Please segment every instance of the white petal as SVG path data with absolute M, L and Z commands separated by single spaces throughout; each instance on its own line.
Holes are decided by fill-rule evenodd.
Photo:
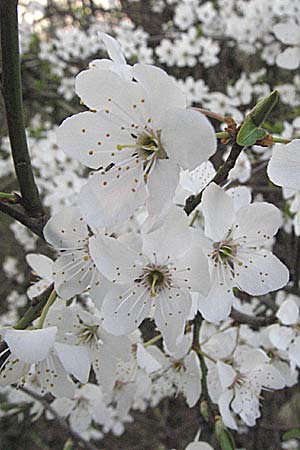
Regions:
M 50 283 L 45 281 L 46 280 L 41 280 L 37 282 L 29 287 L 27 291 L 27 294 L 30 299 L 32 299 L 40 294 L 48 287 L 51 282 Z
M 18 358 L 11 354 L 6 360 L 4 365 L 1 366 L 0 375 L 0 386 L 3 387 L 19 382 L 26 372 L 26 369 L 28 370 L 28 366 L 26 367 L 26 363 L 23 362 Z
M 56 214 L 51 217 L 43 229 L 43 233 L 46 241 L 58 249 L 78 248 L 82 248 L 88 237 L 88 230 L 87 226 L 83 220 L 80 210 L 74 207 L 65 207 Z
M 94 236 L 90 239 L 89 248 L 93 259 L 99 270 L 107 278 L 112 281 L 114 280 L 118 283 L 122 284 L 131 282 L 140 275 L 140 269 L 137 265 L 141 258 L 138 254 L 122 242 L 120 240 L 99 234 Z
M 209 444 L 205 442 L 192 442 L 187 446 L 185 450 L 213 450 L 213 447 Z
M 121 177 L 117 167 L 114 167 L 107 172 L 99 172 L 95 173 L 81 191 L 79 195 L 79 203 L 83 214 L 89 224 L 99 228 L 112 226 L 125 220 L 140 206 L 142 206 L 146 198 L 146 191 L 143 176 L 143 168 L 141 163 L 137 164 L 133 161 L 128 166 L 128 171 L 123 167 Z
M 285 325 L 290 325 L 295 324 L 298 322 L 299 318 L 299 308 L 298 306 L 293 299 L 286 299 L 280 306 L 276 314 L 276 317 Z
M 153 118 L 154 129 L 161 129 L 161 119 L 163 121 L 166 110 L 173 107 L 186 108 L 186 103 L 185 96 L 179 88 L 175 81 L 161 69 L 152 65 L 136 64 L 133 68 L 133 76 L 143 87 L 147 91 L 150 102 L 151 115 Z
M 225 425 L 226 426 L 231 429 L 237 430 L 237 425 L 229 406 L 232 400 L 233 396 L 233 390 L 229 390 L 223 393 L 222 393 L 218 401 L 218 404 L 221 416 L 223 421 Z
M 147 350 L 144 346 L 145 345 L 137 343 L 137 361 L 139 366 L 143 369 L 149 374 L 161 369 L 161 365 Z
M 199 359 L 197 354 L 192 350 L 189 355 L 186 356 L 184 360 L 184 364 L 186 371 L 182 377 L 180 385 L 180 389 L 183 393 L 186 398 L 187 403 L 190 408 L 194 406 L 200 398 L 202 387 L 201 382 L 202 374 Z
M 270 327 L 269 328 L 269 337 L 271 342 L 274 346 L 280 350 L 286 350 L 291 342 L 295 334 L 295 333 L 292 329 L 287 327 L 283 327 L 278 324 L 275 324 Z
M 129 157 L 132 152 L 132 148 L 124 148 L 120 152 L 117 147 L 119 145 L 132 145 L 136 144 L 136 140 L 131 135 L 131 131 L 127 127 L 127 121 L 123 122 L 124 128 L 121 123 L 113 116 L 104 112 L 83 112 L 70 117 L 63 121 L 63 122 L 57 130 L 57 141 L 60 148 L 69 156 L 75 159 L 88 167 L 95 169 L 102 167 L 106 167 L 111 163 L 117 163 Z
M 150 215 L 159 215 L 163 209 L 171 205 L 179 180 L 179 166 L 171 160 L 158 160 L 155 163 L 155 167 L 148 179 L 147 184 L 149 192 L 149 196 L 147 200 L 147 208 Z
M 233 239 L 243 238 L 245 236 L 245 241 L 249 240 L 251 243 L 251 240 L 257 241 L 270 239 L 276 233 L 282 222 L 282 218 L 280 210 L 272 204 L 262 202 L 258 202 L 242 208 L 236 212 L 236 216 L 235 225 L 233 233 Z
M 299 67 L 300 59 L 300 47 L 296 46 L 298 47 L 289 47 L 282 52 L 282 53 L 277 56 L 276 60 L 276 64 L 280 67 L 285 69 L 292 70 L 296 69 Z
M 290 22 L 284 23 L 279 23 L 275 25 L 274 24 L 273 31 L 277 39 L 281 40 L 284 44 L 289 45 L 295 45 L 299 44 L 300 40 L 300 28 L 298 24 L 293 20 L 288 21 Z
M 65 370 L 69 373 L 73 375 L 80 381 L 83 383 L 87 383 L 89 377 L 90 369 L 90 361 L 87 348 L 83 346 L 78 346 L 70 345 L 59 343 L 55 343 L 55 349 L 62 364 Z
M 205 220 L 205 235 L 215 241 L 220 241 L 224 238 L 233 224 L 234 216 L 234 210 L 233 201 L 231 197 L 225 193 L 223 189 L 218 186 L 214 183 L 212 183 L 204 190 L 201 204 L 203 213 Z
M 75 250 L 73 251 L 64 253 L 58 257 L 53 266 L 53 278 L 56 291 L 61 298 L 67 300 L 82 292 L 89 287 L 97 269 L 94 268 L 94 264 L 89 255 L 87 250 Z
M 237 375 L 234 369 L 228 364 L 223 363 L 222 361 L 218 361 L 217 364 L 218 373 L 223 390 L 230 387 L 233 383 Z
M 291 189 L 300 190 L 300 140 L 297 139 L 286 145 L 275 146 L 270 160 L 268 166 L 268 175 L 272 182 L 280 186 L 283 186 Z
M 271 364 L 265 364 L 259 368 L 255 371 L 255 376 L 256 378 L 263 387 L 263 388 L 276 389 L 283 389 L 285 385 L 284 379 L 283 378 L 279 371 Z
M 123 54 L 121 47 L 117 41 L 116 39 L 115 39 L 111 36 L 107 34 L 102 32 L 100 35 L 105 45 L 108 54 L 111 59 L 115 62 L 119 64 L 126 64 L 126 60 Z
M 184 109 L 174 108 L 167 111 L 161 127 L 162 127 L 161 140 L 167 155 L 172 159 L 180 164 L 183 169 L 193 169 L 203 162 L 208 160 L 215 152 L 217 146 L 214 129 L 206 117 L 200 113 L 191 109 Z
M 207 257 L 203 253 L 200 247 L 196 246 L 186 252 L 182 257 L 178 258 L 174 265 L 172 276 L 174 286 L 180 287 L 184 287 L 190 290 L 200 292 L 203 296 L 208 295 L 211 283 L 209 274 Z
M 232 197 L 234 203 L 234 207 L 235 211 L 236 211 L 241 208 L 249 205 L 251 201 L 251 189 L 245 186 L 239 186 L 235 188 L 231 188 L 226 191 L 228 195 Z
M 166 342 L 167 348 L 173 348 L 174 345 L 181 340 L 184 334 L 185 325 L 191 309 L 192 303 L 190 293 L 183 289 L 169 288 L 171 289 L 163 289 L 155 298 L 155 308 L 154 319 L 158 329 L 160 330 Z
M 217 283 L 214 283 L 207 297 L 199 295 L 198 308 L 204 319 L 210 322 L 216 323 L 220 321 L 225 320 L 229 316 L 234 299 L 233 293 L 230 289 L 229 293 L 226 286 L 221 286 Z
M 130 124 L 132 122 L 140 126 L 142 117 L 146 117 L 145 106 L 147 93 L 140 84 L 129 81 L 120 76 L 115 72 L 111 70 L 104 70 L 90 69 L 81 72 L 76 78 L 75 83 L 76 92 L 81 99 L 89 108 L 94 110 L 108 112 L 107 114 L 115 114 Z M 148 103 L 147 110 L 149 111 L 150 106 Z
M 9 347 L 12 354 L 21 360 L 27 363 L 32 363 L 44 360 L 47 356 L 50 350 L 54 345 L 57 332 L 57 327 L 50 327 L 48 328 L 33 330 L 19 330 L 9 329 L 4 332 L 3 338 Z
M 289 348 L 289 357 L 291 361 L 291 362 L 295 363 L 299 368 L 300 366 L 300 336 L 297 336 L 292 343 Z
M 27 254 L 26 257 L 26 261 L 38 276 L 43 279 L 50 283 L 52 282 L 52 272 L 53 260 L 52 260 L 46 256 L 41 254 Z
M 255 253 L 249 255 L 245 254 L 242 260 L 243 264 L 235 267 L 235 280 L 240 289 L 251 295 L 262 295 L 279 289 L 285 286 L 289 280 L 289 272 L 285 265 L 275 256 L 272 253 L 265 250 L 260 250 Z
M 234 399 L 231 404 L 231 406 L 235 413 L 239 414 L 243 421 L 249 426 L 254 426 L 257 418 L 260 416 L 259 405 L 259 400 L 258 393 L 251 391 L 252 386 L 245 385 L 237 391 Z
M 116 335 L 123 335 L 128 334 L 136 330 L 145 318 L 149 316 L 152 300 L 147 289 L 142 286 L 135 285 L 127 286 L 115 286 L 105 297 L 101 312 L 104 319 L 103 326 L 110 333 Z

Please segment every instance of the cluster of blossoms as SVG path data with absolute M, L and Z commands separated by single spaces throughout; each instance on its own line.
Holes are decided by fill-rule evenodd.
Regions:
M 67 155 L 68 169 L 80 171 L 75 160 L 92 170 L 76 196 L 71 196 L 70 205 L 56 210 L 43 229 L 44 237 L 56 253 L 55 261 L 43 255 L 29 254 L 26 259 L 40 280 L 27 291 L 31 299 L 53 283 L 54 287 L 40 317 L 31 329 L 23 330 L 2 326 L 0 333 L 5 345 L 0 375 L 0 385 L 6 389 L 11 384 L 29 388 L 42 395 L 49 393 L 53 396 L 52 408 L 58 414 L 69 419 L 71 427 L 89 439 L 100 439 L 108 430 L 121 435 L 125 423 L 132 420 L 130 411 L 155 406 L 164 398 L 181 393 L 190 408 L 201 401 L 203 378 L 207 384 L 209 401 L 218 408 L 225 427 L 236 430 L 241 423 L 253 427 L 260 413 L 261 390 L 278 390 L 296 383 L 300 360 L 297 331 L 293 327 L 299 320 L 298 304 L 292 299 L 286 298 L 276 313 L 279 323 L 254 331 L 247 325 L 239 326 L 229 317 L 233 306 L 242 313 L 246 307 L 255 318 L 259 296 L 284 288 L 290 279 L 288 269 L 271 251 L 274 237 L 282 223 L 281 213 L 274 205 L 261 201 L 251 202 L 251 191 L 245 187 L 222 188 L 212 181 L 215 171 L 209 159 L 217 150 L 215 132 L 209 120 L 197 110 L 189 108 L 184 95 L 174 80 L 158 67 L 139 63 L 132 66 L 127 63 L 119 45 L 110 35 L 101 34 L 110 59 L 95 60 L 75 78 L 76 92 L 88 109 L 65 120 L 57 130 L 57 146 Z M 267 171 L 274 183 L 293 189 L 300 189 L 299 140 L 286 146 L 275 148 Z M 202 199 L 190 220 L 181 207 L 186 197 L 202 192 Z M 249 179 L 246 156 L 242 154 L 229 180 Z M 186 450 L 207 450 L 212 447 L 195 439 Z M 240 303 L 237 292 L 253 297 L 247 304 Z M 145 342 L 145 329 L 158 330 L 154 337 Z M 36 417 L 43 412 L 34 404 Z
M 86 439 L 101 439 L 107 431 L 119 436 L 133 419 L 132 411 L 156 407 L 162 400 L 181 394 L 189 407 L 209 402 L 228 429 L 241 431 L 254 426 L 258 417 L 264 390 L 278 390 L 296 385 L 300 366 L 299 340 L 299 297 L 282 291 L 275 296 L 273 292 L 285 287 L 289 280 L 288 268 L 271 252 L 278 229 L 300 236 L 300 142 L 297 138 L 287 145 L 264 148 L 255 145 L 242 151 L 223 188 L 212 182 L 216 172 L 212 163 L 228 156 L 217 151 L 215 132 L 207 118 L 189 106 L 195 104 L 242 122 L 245 113 L 255 101 L 271 93 L 269 71 L 284 75 L 275 79 L 275 87 L 280 92 L 282 109 L 289 112 L 284 122 L 270 131 L 288 139 L 298 137 L 300 130 L 299 113 L 300 78 L 295 69 L 299 66 L 299 0 L 247 0 L 190 1 L 151 1 L 149 16 L 156 18 L 172 10 L 161 30 L 147 30 L 145 24 L 135 24 L 133 16 L 114 19 L 113 13 L 120 14 L 120 2 L 111 1 L 107 11 L 112 13 L 112 25 L 100 18 L 83 31 L 76 26 L 58 29 L 54 39 L 45 42 L 45 23 L 39 47 L 39 58 L 47 62 L 66 111 L 79 110 L 70 106 L 77 93 L 82 105 L 82 112 L 67 119 L 58 128 L 35 115 L 27 132 L 36 181 L 51 217 L 43 232 L 53 258 L 31 253 L 25 257 L 37 281 L 26 294 L 31 300 L 54 282 L 54 289 L 42 316 L 27 331 L 15 330 L 19 309 L 26 305 L 26 296 L 14 290 L 7 299 L 8 309 L 1 317 L 0 336 L 6 343 L 0 373 L 0 384 L 9 402 L 30 403 L 31 416 L 38 419 L 44 410 L 42 405 L 10 385 L 24 386 L 41 395 L 50 394 L 52 408 Z M 283 188 L 285 203 L 281 211 L 255 190 L 245 186 L 268 165 L 267 174 L 272 183 Z M 26 252 L 41 252 L 37 239 L 15 222 L 10 228 Z M 16 258 L 8 256 L 3 265 L 5 276 L 20 290 L 25 278 L 19 272 Z M 254 66 L 235 74 L 223 67 L 222 55 L 228 51 L 242 67 L 241 52 Z M 4 178 L 13 172 L 8 141 L 4 138 L 1 143 L 0 177 Z M 22 53 L 29 52 L 33 29 L 24 16 L 22 31 Z M 189 218 L 182 210 L 187 197 L 201 193 L 203 199 Z M 235 321 L 236 313 L 266 320 L 260 329 Z M 185 450 L 209 450 L 213 448 L 198 436 Z M 43 26 L 43 7 L 39 4 L 37 29 Z M 106 48 L 110 58 L 92 60 Z M 224 69 L 224 82 L 210 75 Z M 103 33 L 113 30 L 118 41 Z M 73 78 L 90 60 L 89 68 Z M 165 68 L 175 79 L 152 63 Z M 46 117 L 55 113 L 49 106 Z

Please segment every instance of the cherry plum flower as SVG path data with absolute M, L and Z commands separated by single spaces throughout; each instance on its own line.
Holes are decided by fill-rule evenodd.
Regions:
M 92 111 L 77 114 L 65 120 L 58 130 L 58 144 L 70 156 L 80 161 L 88 167 L 99 170 L 93 174 L 79 196 L 79 204 L 85 218 L 89 224 L 100 227 L 109 226 L 130 216 L 136 209 L 147 201 L 147 207 L 150 214 L 158 214 L 172 202 L 179 179 L 180 168 L 192 170 L 211 156 L 216 151 L 216 141 L 213 128 L 205 116 L 191 109 L 186 109 L 186 99 L 173 79 L 162 70 L 150 65 L 137 64 L 131 69 L 135 81 L 127 80 L 110 70 L 101 70 L 91 69 L 81 72 L 76 78 L 76 91 L 82 100 Z
M 300 63 L 300 22 L 299 22 L 292 19 L 287 22 L 274 25 L 273 30 L 276 37 L 282 42 L 288 46 L 284 51 L 277 56 L 276 62 L 279 67 L 292 70 L 298 68 Z
M 207 239 L 200 238 L 206 250 L 210 265 L 211 283 L 211 289 L 207 297 L 199 299 L 199 310 L 207 321 L 216 322 L 228 318 L 234 299 L 232 288 L 237 286 L 240 290 L 252 295 L 262 295 L 281 288 L 287 284 L 289 277 L 288 269 L 271 252 L 264 249 L 281 224 L 281 213 L 274 205 L 261 202 L 242 207 L 235 212 L 233 199 L 219 187 L 215 183 L 211 183 L 203 193 L 202 202 L 202 210 L 205 220 L 205 235 Z
M 85 347 L 56 342 L 57 331 L 57 327 L 49 327 L 41 329 L 27 330 L 4 329 L 1 334 L 8 347 L 2 354 L 11 352 L 8 357 L 2 365 L 0 369 L 0 386 L 6 386 L 10 384 L 17 383 L 25 385 L 30 378 L 34 376 L 36 378 L 42 394 L 49 392 L 56 396 L 73 397 L 75 390 L 74 384 L 67 375 L 69 373 L 83 383 L 87 383 L 90 370 L 88 355 Z
M 192 246 L 192 230 L 186 226 L 186 218 L 184 212 L 178 211 L 172 222 L 173 226 L 169 226 L 169 221 L 163 226 L 148 234 L 143 236 L 143 250 L 139 251 L 129 247 L 118 239 L 99 235 L 91 242 L 91 254 L 98 268 L 115 286 L 108 292 L 104 300 L 101 312 L 104 319 L 103 325 L 110 333 L 118 335 L 127 334 L 137 329 L 145 318 L 152 317 L 170 347 L 183 335 L 185 324 L 192 306 L 191 291 L 196 291 L 206 295 L 209 289 L 209 277 L 207 260 L 200 247 Z
M 66 207 L 59 212 L 51 217 L 45 226 L 43 231 L 46 241 L 52 245 L 59 253 L 57 258 L 53 265 L 53 274 L 52 274 L 56 292 L 63 299 L 69 299 L 89 288 L 91 297 L 95 299 L 96 303 L 101 300 L 102 294 L 105 289 L 107 282 L 96 267 L 94 262 L 91 257 L 89 247 L 92 234 L 89 228 L 85 222 L 78 208 L 74 207 Z

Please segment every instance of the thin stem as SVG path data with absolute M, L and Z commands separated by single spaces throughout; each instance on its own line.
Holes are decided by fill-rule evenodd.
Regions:
M 57 297 L 55 290 L 53 289 L 43 309 L 37 325 L 38 330 L 39 329 L 43 328 L 44 322 L 46 318 L 48 311 L 55 301 Z
M 159 334 L 155 336 L 151 339 L 144 343 L 144 347 L 146 348 L 161 340 L 163 335 Z
M 278 137 L 272 136 L 272 142 L 275 143 L 280 143 L 287 144 L 293 141 L 291 141 L 291 140 Z
M 200 112 L 206 116 L 219 121 L 220 122 L 226 122 L 226 118 L 225 117 L 220 115 L 216 113 L 202 108 L 195 107 L 191 108 L 193 109 Z
M 237 159 L 242 151 L 244 147 L 240 146 L 235 142 L 232 147 L 229 155 L 223 165 L 220 166 L 215 176 L 210 182 L 211 183 L 213 182 L 219 185 L 224 182 L 227 178 L 230 171 L 235 165 Z M 202 197 L 202 191 L 196 195 L 193 195 L 187 198 L 186 203 L 184 209 L 188 216 L 200 204 Z
M 3 192 L 0 192 L 0 201 L 3 200 L 7 200 L 15 202 L 17 202 L 17 198 L 15 194 L 11 194 Z
M 194 224 L 199 215 L 199 210 L 196 210 L 193 216 L 189 225 L 190 226 L 192 227 Z
M 212 362 L 216 364 L 217 362 L 217 360 L 201 350 L 199 349 L 201 348 L 195 348 L 195 350 L 199 356 L 201 356 L 208 359 Z
M 28 395 L 35 400 L 39 402 L 43 405 L 44 409 L 48 411 L 60 427 L 70 435 L 84 450 L 97 450 L 97 448 L 92 444 L 85 439 L 79 434 L 70 427 L 66 421 L 61 417 L 58 414 L 52 407 L 45 398 L 41 396 L 35 392 L 31 390 L 26 387 L 19 385 L 18 389 L 22 391 Z
M 24 315 L 17 323 L 14 327 L 14 328 L 19 330 L 26 329 L 40 314 L 47 302 L 49 298 L 49 296 L 53 290 L 54 285 L 52 283 L 48 288 L 39 295 L 32 300 L 32 306 L 28 309 Z
M 43 228 L 47 220 L 47 216 L 38 217 L 38 218 L 29 217 L 25 212 L 21 205 L 16 205 L 12 206 L 6 202 L 0 202 L 0 211 L 4 213 L 14 220 L 16 220 L 29 229 L 38 236 L 44 240 L 43 232 Z
M 21 193 L 23 206 L 30 217 L 39 217 L 43 215 L 43 210 L 38 191 L 33 175 L 26 137 L 23 110 L 22 93 L 18 30 L 17 7 L 17 0 L 0 0 L 0 22 L 3 74 L 2 78 L 3 88 L 3 92 L 7 121 L 9 138 L 11 143 L 12 153 L 15 169 Z
M 221 132 L 219 132 L 215 133 L 216 138 L 218 139 L 229 138 L 231 137 L 231 134 L 229 132 L 225 131 Z

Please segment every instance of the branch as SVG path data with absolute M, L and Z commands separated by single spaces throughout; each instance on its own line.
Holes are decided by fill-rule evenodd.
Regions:
M 224 182 L 227 178 L 230 171 L 235 165 L 237 159 L 244 147 L 239 146 L 237 143 L 234 143 L 232 147 L 229 155 L 223 165 L 221 165 L 213 179 L 209 183 L 213 182 L 219 185 Z M 192 195 L 187 198 L 186 203 L 184 209 L 189 216 L 200 203 L 202 198 L 202 191 L 196 195 Z
M 43 308 L 46 304 L 50 295 L 54 289 L 54 285 L 53 282 L 50 286 L 39 295 L 38 296 L 33 298 L 31 304 L 31 305 L 24 315 L 17 323 L 14 327 L 14 329 L 21 330 L 22 330 L 28 327 L 40 314 Z
M 16 220 L 25 226 L 29 229 L 35 234 L 41 238 L 44 239 L 43 233 L 43 229 L 45 224 L 48 219 L 48 216 L 44 216 L 33 218 L 35 217 L 29 217 L 25 211 L 21 206 L 12 206 L 5 202 L 0 202 L 0 211 L 4 213 L 10 217 Z
M 22 92 L 20 62 L 19 49 L 18 28 L 17 11 L 17 0 L 0 0 L 0 24 L 3 73 L 3 93 L 7 119 L 8 130 L 14 164 L 17 177 L 22 197 L 22 203 L 26 211 L 30 217 L 40 217 L 44 214 L 37 187 L 34 178 L 26 138 L 23 111 Z
M 18 389 L 22 391 L 28 395 L 35 400 L 39 402 L 43 405 L 44 409 L 48 411 L 54 418 L 54 419 L 62 429 L 68 433 L 73 439 L 77 441 L 80 446 L 86 450 L 98 450 L 94 445 L 89 443 L 87 440 L 82 437 L 68 425 L 67 421 L 60 417 L 56 411 L 52 407 L 45 398 L 41 396 L 35 392 L 27 388 L 22 386 L 18 386 Z
M 267 317 L 251 316 L 234 309 L 232 309 L 230 316 L 233 319 L 240 324 L 246 324 L 255 329 L 258 329 L 263 326 L 267 326 L 273 324 L 277 319 L 275 315 L 274 315 Z

